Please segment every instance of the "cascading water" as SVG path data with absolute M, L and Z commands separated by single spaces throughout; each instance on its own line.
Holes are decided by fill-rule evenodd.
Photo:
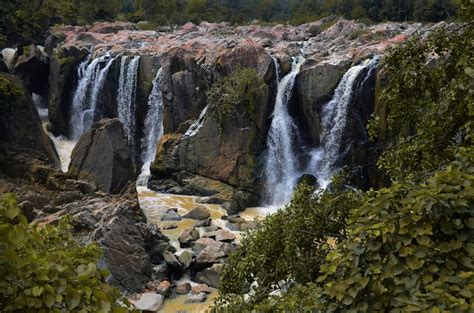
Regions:
M 141 186 L 146 186 L 150 173 L 150 165 L 154 158 L 156 153 L 157 142 L 163 134 L 163 107 L 161 87 L 162 77 L 162 70 L 160 67 L 153 82 L 153 87 L 148 100 L 148 110 L 144 125 L 144 138 L 142 138 L 142 161 L 143 165 L 140 175 L 136 183 Z
M 369 69 L 364 79 L 370 76 L 372 71 L 376 68 L 379 60 L 378 55 L 371 60 L 367 60 L 359 65 L 354 66 L 346 72 L 335 91 L 333 98 L 323 107 L 322 116 L 322 124 L 321 141 L 323 145 L 322 152 L 318 148 L 319 154 L 315 154 L 317 164 L 312 168 L 318 171 L 314 173 L 317 178 L 321 188 L 325 188 L 328 184 L 337 168 L 337 163 L 345 153 L 342 146 L 344 130 L 347 124 L 347 118 L 349 111 L 349 106 L 352 101 L 355 83 L 360 75 L 365 69 Z
M 115 59 L 108 55 L 97 58 L 91 62 L 90 54 L 89 57 L 79 66 L 78 71 L 79 83 L 74 95 L 72 104 L 70 124 L 71 134 L 72 139 L 78 139 L 80 135 L 92 125 L 96 118 L 96 111 L 99 93 L 103 88 L 108 72 Z M 105 61 L 105 65 L 102 69 L 102 67 Z
M 118 116 L 123 125 L 128 138 L 129 144 L 133 151 L 135 151 L 135 125 L 136 127 L 135 118 L 135 100 L 137 80 L 137 75 L 140 58 L 140 56 L 135 56 L 128 62 L 129 56 L 121 56 L 121 62 L 119 84 L 117 103 Z
M 278 84 L 276 100 L 274 110 L 272 115 L 273 117 L 267 139 L 267 160 L 265 169 L 266 181 L 268 188 L 266 200 L 269 205 L 279 205 L 287 202 L 291 197 L 292 192 L 298 178 L 297 160 L 293 148 L 293 143 L 297 133 L 297 127 L 290 115 L 288 105 L 292 95 L 296 77 L 299 72 L 300 66 L 303 60 L 301 57 L 293 59 L 291 72 L 284 76 Z

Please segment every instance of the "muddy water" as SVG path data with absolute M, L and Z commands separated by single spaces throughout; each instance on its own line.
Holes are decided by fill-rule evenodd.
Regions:
M 227 213 L 223 208 L 218 205 L 200 203 L 200 197 L 177 195 L 158 193 L 150 190 L 145 187 L 138 186 L 137 188 L 140 205 L 149 223 L 155 224 L 161 228 L 163 233 L 170 238 L 171 243 L 177 248 L 179 254 L 181 250 L 177 239 L 184 229 L 191 228 L 198 222 L 196 220 L 184 219 L 178 222 L 163 222 L 160 220 L 163 213 L 170 208 L 176 208 L 179 215 L 182 216 L 197 206 L 204 206 L 208 208 L 210 212 L 213 224 L 226 229 L 225 221 L 220 218 Z M 185 302 L 188 297 L 186 295 L 177 297 L 173 299 L 166 299 L 163 308 L 160 312 L 169 313 L 183 312 L 192 313 L 206 312 L 213 303 L 218 294 L 217 290 L 213 289 L 206 302 L 199 304 L 186 304 Z M 241 217 L 250 221 L 255 219 L 259 220 L 265 217 L 266 214 L 271 213 L 271 210 L 264 208 L 250 208 L 240 214 Z M 177 225 L 175 229 L 165 230 L 162 228 L 171 224 Z M 233 232 L 236 236 L 236 242 L 240 240 L 241 232 Z M 187 278 L 180 282 L 189 282 L 193 285 L 194 283 Z

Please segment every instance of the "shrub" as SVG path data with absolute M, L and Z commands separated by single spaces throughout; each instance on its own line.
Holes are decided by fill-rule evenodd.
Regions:
M 208 102 L 210 106 L 210 111 L 213 118 L 223 127 L 227 119 L 235 113 L 238 108 L 243 109 L 247 112 L 251 119 L 254 119 L 256 114 L 256 106 L 259 100 L 265 93 L 266 89 L 266 85 L 262 78 L 257 73 L 254 69 L 246 69 L 236 68 L 233 73 L 216 82 L 207 93 Z

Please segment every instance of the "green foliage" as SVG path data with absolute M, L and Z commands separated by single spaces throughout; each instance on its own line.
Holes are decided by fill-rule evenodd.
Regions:
M 266 85 L 263 79 L 257 73 L 254 69 L 245 69 L 237 68 L 228 76 L 215 83 L 207 93 L 207 97 L 212 117 L 223 127 L 228 119 L 239 109 L 244 108 L 252 121 L 256 116 L 256 106 L 266 91 Z
M 219 312 L 232 312 L 234 308 L 242 309 L 258 303 L 276 291 L 280 291 L 286 286 L 294 284 L 305 284 L 315 280 L 318 276 L 321 264 L 336 243 L 344 239 L 346 234 L 346 220 L 349 209 L 360 204 L 363 199 L 361 194 L 348 190 L 331 193 L 314 194 L 314 189 L 304 185 L 300 185 L 295 193 L 291 202 L 287 207 L 266 218 L 258 228 L 245 236 L 242 241 L 242 247 L 230 256 L 221 274 L 221 296 L 214 311 Z M 251 297 L 244 302 L 244 295 L 250 291 Z
M 401 312 L 414 311 L 437 312 L 445 311 L 470 312 L 474 309 L 474 209 L 474 148 L 461 148 L 456 159 L 446 168 L 439 171 L 422 183 L 394 184 L 391 188 L 367 193 L 365 199 L 358 197 L 346 204 L 347 194 L 337 202 L 320 199 L 314 206 L 308 203 L 305 187 L 297 192 L 293 201 L 286 209 L 269 218 L 261 226 L 242 241 L 242 247 L 232 254 L 223 271 L 221 293 L 213 312 L 268 312 L 283 311 L 292 312 L 318 311 L 325 312 L 342 311 L 367 312 L 395 310 Z M 345 226 L 337 230 L 340 235 L 335 245 L 329 246 L 325 243 L 329 235 L 321 230 L 331 224 L 325 221 L 325 216 L 338 212 L 343 207 Z M 278 290 L 278 283 L 291 282 L 290 288 L 279 295 L 269 295 L 271 291 Z M 318 204 L 327 204 L 323 216 L 313 215 Z M 299 280 L 297 268 L 311 273 Z M 243 296 L 249 289 L 252 284 L 254 291 L 247 297 Z M 318 278 L 305 281 L 310 276 Z M 329 193 L 327 199 L 333 198 Z
M 16 202 L 15 197 L 11 194 L 4 194 L 0 201 L 0 311 L 7 312 L 128 312 L 128 308 L 116 304 L 121 294 L 105 282 L 109 274 L 105 269 L 96 268 L 101 252 L 97 245 L 82 246 L 73 239 L 69 231 L 69 226 L 66 221 L 60 222 L 58 226 L 45 225 L 41 226 L 28 224 L 25 217 L 21 214 Z
M 433 171 L 453 159 L 458 147 L 472 145 L 472 139 L 474 108 L 474 47 L 472 39 L 474 35 L 472 23 L 463 28 L 453 31 L 440 30 L 431 36 L 428 40 L 420 42 L 419 38 L 415 38 L 403 46 L 393 50 L 385 60 L 384 70 L 388 78 L 388 83 L 381 96 L 381 104 L 386 107 L 388 129 L 384 130 L 390 139 L 389 146 L 380 158 L 378 164 L 393 180 L 412 179 Z M 369 126 L 372 134 L 376 136 L 380 118 L 374 118 Z

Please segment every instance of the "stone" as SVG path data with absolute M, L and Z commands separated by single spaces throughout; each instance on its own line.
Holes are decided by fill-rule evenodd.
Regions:
M 196 266 L 199 268 L 204 268 L 209 267 L 213 264 L 215 263 L 219 263 L 221 259 L 225 258 L 226 256 L 225 252 L 224 252 L 218 247 L 214 245 L 208 245 L 199 253 L 196 259 Z
M 0 113 L 0 173 L 12 178 L 24 178 L 32 176 L 32 166 L 43 166 L 50 167 L 51 172 L 56 170 L 61 165 L 53 143 L 43 130 L 40 119 L 29 92 L 28 92 L 19 78 L 5 73 L 0 73 Z
M 28 222 L 32 222 L 36 216 L 38 214 L 36 214 L 34 205 L 31 202 L 27 201 L 23 201 L 18 205 L 21 211 L 21 212 L 26 218 Z
M 171 283 L 167 280 L 163 280 L 165 281 L 160 282 L 156 288 L 156 292 L 161 295 L 165 297 L 167 297 L 169 294 L 171 290 Z
M 192 292 L 193 294 L 197 294 L 204 293 L 209 294 L 212 292 L 206 284 L 199 284 L 192 287 Z
M 122 192 L 131 182 L 135 181 L 137 174 L 130 149 L 121 122 L 117 119 L 103 119 L 96 123 L 87 131 L 81 136 L 72 153 L 69 168 L 68 175 L 77 179 L 82 179 L 95 182 L 100 190 L 109 193 L 116 194 Z
M 222 229 L 216 231 L 204 234 L 203 238 L 204 237 L 215 238 L 216 241 L 226 242 L 230 242 L 234 240 L 235 240 L 236 236 L 232 232 Z
M 168 224 L 161 227 L 164 230 L 169 230 L 178 228 L 178 225 L 174 223 L 170 224 Z
M 220 242 L 218 242 L 211 238 L 199 238 L 194 244 L 192 248 L 192 249 L 194 252 L 199 254 L 202 251 L 208 246 L 210 245 L 215 246 L 220 249 L 222 247 L 222 243 Z
M 134 305 L 138 310 L 145 311 L 156 311 L 160 310 L 163 306 L 164 301 L 164 297 L 161 295 L 156 293 L 150 292 L 145 293 L 141 294 L 140 298 L 136 303 L 135 301 Z
M 181 219 L 181 218 L 178 213 L 174 210 L 172 209 L 168 209 L 161 217 L 161 221 L 180 221 Z
M 82 194 L 77 191 L 64 191 L 66 192 L 61 192 L 53 199 L 52 204 L 52 205 L 57 206 L 73 202 L 82 198 Z
M 203 293 L 195 294 L 191 294 L 185 302 L 187 304 L 198 303 L 202 303 L 206 301 L 207 300 L 207 296 L 206 293 L 202 292 Z
M 219 274 L 220 266 L 216 265 L 212 267 L 207 269 L 205 269 L 199 272 L 195 275 L 194 280 L 198 283 L 205 284 L 211 287 L 215 288 L 219 288 Z
M 196 228 L 203 227 L 209 227 L 211 225 L 212 221 L 209 217 L 208 219 L 202 220 L 197 223 L 194 227 Z
M 199 220 L 204 220 L 209 218 L 210 216 L 209 208 L 208 210 L 206 207 L 200 206 L 191 210 L 190 212 L 183 216 L 183 218 Z
M 182 265 L 178 260 L 174 254 L 168 251 L 167 251 L 163 254 L 164 260 L 172 269 L 176 270 L 180 270 L 182 269 Z
M 27 89 L 31 92 L 43 96 L 48 96 L 48 89 L 49 65 L 47 57 L 40 48 L 33 44 L 26 47 L 21 47 L 22 54 L 17 57 L 13 70 L 13 74 L 20 76 Z M 19 53 L 20 49 L 16 51 Z
M 194 229 L 187 229 L 183 230 L 183 231 L 178 238 L 179 244 L 180 242 L 181 247 L 190 247 L 195 240 L 199 239 L 199 233 L 196 229 L 192 228 Z
M 188 294 L 192 289 L 191 284 L 189 283 L 182 283 L 184 284 L 177 285 L 174 289 L 173 291 L 178 294 Z
M 178 258 L 179 262 L 182 264 L 183 268 L 184 269 L 185 269 L 189 268 L 192 263 L 193 259 L 193 254 L 190 252 L 185 250 L 183 251 L 182 251 Z

